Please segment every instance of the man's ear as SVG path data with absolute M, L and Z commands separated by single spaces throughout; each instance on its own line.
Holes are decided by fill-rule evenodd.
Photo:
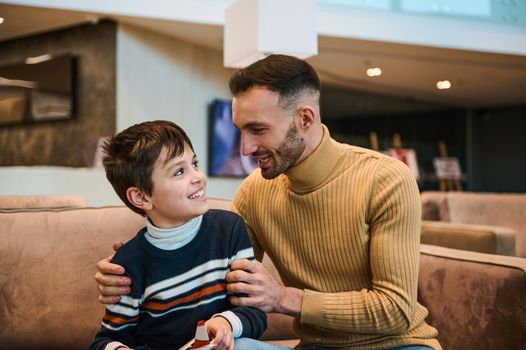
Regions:
M 298 109 L 299 123 L 298 127 L 305 130 L 308 129 L 314 124 L 315 120 L 315 112 L 313 108 L 309 105 L 303 105 Z
M 152 208 L 152 204 L 150 199 L 148 195 L 146 194 L 138 188 L 136 187 L 131 187 L 127 189 L 126 194 L 128 201 L 133 205 L 143 210 L 148 210 Z

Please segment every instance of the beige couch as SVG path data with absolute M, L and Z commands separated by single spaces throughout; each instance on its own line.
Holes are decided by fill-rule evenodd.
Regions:
M 105 208 L 40 209 L 0 211 L 0 231 L 2 243 L 0 247 L 0 349 L 81 349 L 86 347 L 98 330 L 104 307 L 97 302 L 97 292 L 93 278 L 96 262 L 111 253 L 111 244 L 117 240 L 126 240 L 132 237 L 143 224 L 143 219 L 125 207 L 103 207 Z M 503 349 L 502 344 L 515 344 L 516 349 L 526 343 L 526 326 L 525 321 L 526 259 L 472 253 L 422 245 L 419 285 L 419 298 L 430 310 L 429 322 L 439 328 L 439 339 L 447 349 Z M 271 313 L 264 339 L 291 346 L 297 343 L 292 327 L 292 318 Z M 229 208 L 229 202 L 211 201 L 211 206 Z M 265 260 L 266 266 L 276 273 L 270 261 Z
M 431 191 L 422 193 L 422 198 L 423 220 L 434 220 L 456 224 L 470 224 L 492 226 L 496 229 L 495 235 L 499 236 L 499 231 L 503 231 L 502 228 L 506 228 L 508 233 L 512 231 L 516 234 L 515 251 L 515 255 L 521 257 L 526 257 L 526 194 L 498 193 L 452 192 L 438 192 Z M 509 245 L 509 242 L 501 244 L 501 246 Z M 505 239 L 505 237 L 496 237 L 496 239 Z M 504 254 L 501 251 L 497 254 Z

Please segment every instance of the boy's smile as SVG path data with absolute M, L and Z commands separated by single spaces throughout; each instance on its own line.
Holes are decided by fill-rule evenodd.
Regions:
M 206 198 L 204 190 L 201 190 L 197 192 L 188 197 L 190 199 L 197 199 L 206 200 Z

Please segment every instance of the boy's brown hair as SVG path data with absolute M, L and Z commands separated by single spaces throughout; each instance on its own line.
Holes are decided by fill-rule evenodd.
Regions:
M 129 202 L 127 195 L 128 188 L 136 187 L 150 196 L 153 190 L 152 176 L 153 168 L 163 149 L 167 149 L 167 161 L 183 154 L 186 143 L 193 150 L 192 143 L 182 128 L 172 122 L 159 120 L 140 123 L 132 126 L 119 133 L 107 141 L 103 146 L 104 155 L 103 162 L 107 178 L 122 201 L 132 210 L 146 217 L 146 213 Z

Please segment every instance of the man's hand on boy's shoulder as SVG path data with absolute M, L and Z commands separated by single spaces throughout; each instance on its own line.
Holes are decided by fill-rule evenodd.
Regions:
M 212 341 L 215 350 L 234 350 L 234 339 L 232 333 L 232 328 L 229 322 L 224 318 L 220 316 L 217 316 L 212 318 L 205 322 L 206 328 L 209 336 L 214 339 Z
M 103 304 L 112 304 L 117 302 L 120 300 L 120 296 L 130 293 L 131 289 L 129 286 L 131 285 L 131 279 L 127 277 L 122 276 L 125 272 L 124 268 L 119 265 L 111 263 L 114 253 L 112 255 L 102 260 L 97 263 L 97 270 L 98 270 L 94 276 L 100 293 L 99 298 L 99 302 Z M 121 242 L 114 242 L 113 247 L 114 251 L 117 251 L 124 244 Z

